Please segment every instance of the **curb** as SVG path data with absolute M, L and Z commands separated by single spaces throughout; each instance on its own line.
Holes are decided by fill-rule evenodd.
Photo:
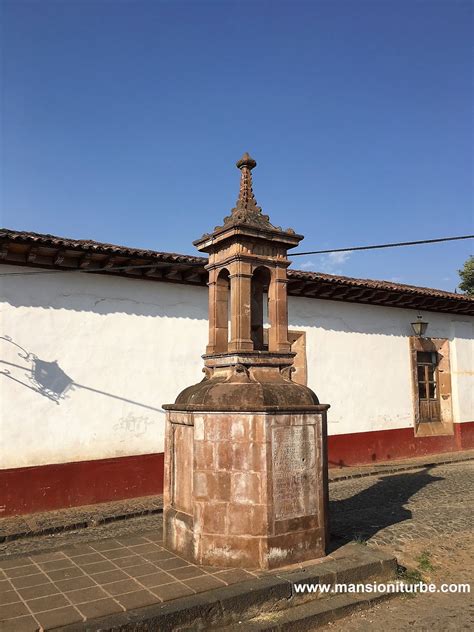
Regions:
M 474 450 L 471 455 L 466 455 L 459 458 L 444 459 L 435 461 L 425 461 L 418 463 L 409 463 L 390 466 L 388 465 L 371 468 L 370 470 L 366 471 L 356 472 L 344 474 L 345 473 L 331 475 L 331 470 L 329 470 L 329 483 L 359 478 L 362 478 L 387 473 L 387 474 L 402 471 L 415 470 L 442 465 L 461 463 L 474 460 Z
M 78 521 L 67 524 L 59 524 L 52 526 L 21 532 L 9 533 L 5 535 L 0 535 L 0 544 L 15 540 L 49 535 L 103 525 L 110 523 L 148 515 L 161 514 L 163 510 L 161 506 L 158 508 L 143 509 L 130 512 L 126 512 L 119 514 L 100 517 L 100 516 Z
M 339 595 L 326 599 L 309 602 L 280 611 L 275 611 L 242 623 L 236 623 L 229 626 L 211 628 L 216 632 L 296 632 L 312 632 L 321 626 L 346 617 L 352 613 L 370 608 L 381 602 L 396 596 L 396 594 L 383 594 L 367 597 L 360 597 L 352 595 Z

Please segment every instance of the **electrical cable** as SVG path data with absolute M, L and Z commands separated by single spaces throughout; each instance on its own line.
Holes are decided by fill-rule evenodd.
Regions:
M 347 252 L 397 247 L 424 244 L 470 239 L 474 238 L 474 235 L 466 235 L 464 236 L 460 236 L 413 241 L 392 243 L 383 244 L 379 245 L 361 246 L 347 248 L 329 249 L 325 250 L 291 253 L 291 256 L 298 256 L 316 254 L 323 254 L 339 252 Z

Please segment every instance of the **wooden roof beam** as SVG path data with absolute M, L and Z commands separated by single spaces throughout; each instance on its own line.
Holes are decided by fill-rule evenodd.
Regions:
M 453 308 L 452 302 L 444 300 L 446 301 L 441 300 L 440 302 L 439 298 L 435 303 L 436 307 L 439 309 Z
M 305 281 L 300 280 L 296 281 L 290 280 L 288 283 L 288 292 L 289 294 L 298 295 L 302 293 L 302 291 L 306 285 L 307 282 Z
M 101 261 L 103 262 L 98 262 L 98 265 L 102 264 L 101 267 L 105 270 L 111 270 L 115 267 L 120 265 L 121 266 L 125 265 L 126 264 L 130 262 L 126 260 L 125 261 L 122 259 L 115 256 L 110 256 L 103 260 Z M 131 262 L 130 265 L 132 265 Z
M 58 250 L 54 256 L 52 261 L 54 266 L 58 265 L 62 265 L 64 263 L 65 259 L 65 254 L 62 250 Z
M 406 307 L 413 303 L 414 296 L 410 295 L 403 294 L 393 301 L 392 306 L 397 307 Z
M 438 305 L 438 301 L 436 299 L 432 298 L 423 298 L 418 300 L 414 299 L 414 305 L 415 305 L 417 309 L 429 309 Z
M 91 253 L 85 253 L 80 259 L 78 264 L 78 268 L 81 269 L 86 269 L 93 266 L 92 265 L 93 261 Z
M 385 302 L 390 298 L 390 292 L 378 290 L 376 290 L 372 295 L 371 300 L 384 303 Z
M 329 297 L 330 298 L 339 300 L 343 298 L 349 298 L 350 296 L 350 288 L 348 288 L 344 286 L 345 287 L 340 287 L 334 288 L 333 292 L 332 293 Z
M 182 275 L 182 279 L 188 281 L 198 282 L 202 282 L 203 271 L 201 267 L 196 266 L 190 269 L 184 271 Z
M 316 296 L 321 296 L 321 291 L 322 285 L 318 282 L 308 282 L 310 283 L 306 283 L 300 295 L 305 297 Z
M 182 272 L 181 268 L 170 266 L 169 268 L 164 271 L 163 278 L 165 278 L 169 280 L 179 280 L 179 281 L 183 280 Z
M 144 270 L 143 275 L 144 276 L 148 278 L 152 278 L 161 279 L 163 276 L 163 266 L 153 266 L 153 267 L 142 269 Z
M 456 313 L 468 314 L 469 315 L 474 315 L 474 305 L 467 303 L 462 302 L 462 303 L 457 305 L 452 311 Z
M 26 255 L 26 261 L 29 263 L 34 263 L 39 253 L 39 249 L 35 246 L 31 246 L 27 252 Z
M 373 289 L 369 288 L 365 288 L 361 289 L 357 290 L 359 291 L 351 292 L 348 294 L 348 298 L 350 298 L 350 300 L 357 301 L 361 301 L 361 302 L 365 300 L 372 295 L 373 291 Z

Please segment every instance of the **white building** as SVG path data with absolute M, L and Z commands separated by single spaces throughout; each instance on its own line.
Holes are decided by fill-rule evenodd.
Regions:
M 6 230 L 0 231 L 1 259 L 0 381 L 1 423 L 0 484 L 5 496 L 0 501 L 3 516 L 158 493 L 162 491 L 164 418 L 161 404 L 173 402 L 181 389 L 199 380 L 207 337 L 207 296 L 205 259 Z M 297 352 L 295 380 L 306 381 L 324 403 L 332 404 L 328 415 L 329 465 L 351 465 L 474 448 L 474 299 L 462 295 L 412 286 L 289 270 L 289 318 L 293 349 Z M 421 314 L 428 325 L 425 337 L 417 339 L 410 324 Z

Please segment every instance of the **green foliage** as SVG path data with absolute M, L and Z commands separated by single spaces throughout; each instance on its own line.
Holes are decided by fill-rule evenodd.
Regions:
M 410 569 L 399 566 L 398 571 L 398 575 L 399 579 L 407 583 L 412 584 L 417 584 L 424 581 L 424 579 L 419 569 Z
M 426 572 L 433 571 L 434 567 L 431 562 L 431 553 L 428 551 L 423 551 L 416 561 L 418 568 L 407 568 L 399 565 L 397 571 L 398 578 L 406 584 L 413 584 L 426 583 L 426 578 L 423 576 L 422 571 Z M 404 597 L 409 599 L 415 597 L 419 593 L 415 592 L 416 593 L 405 593 Z
M 367 539 L 361 534 L 354 534 L 353 540 L 352 540 L 354 543 L 367 546 Z
M 464 292 L 469 295 L 474 296 L 474 256 L 471 255 L 466 261 L 462 269 L 458 270 L 461 280 L 459 284 L 459 288 Z
M 418 568 L 422 571 L 432 571 L 435 569 L 434 568 L 431 562 L 431 554 L 427 551 L 423 551 L 422 553 L 417 560 L 418 562 Z

